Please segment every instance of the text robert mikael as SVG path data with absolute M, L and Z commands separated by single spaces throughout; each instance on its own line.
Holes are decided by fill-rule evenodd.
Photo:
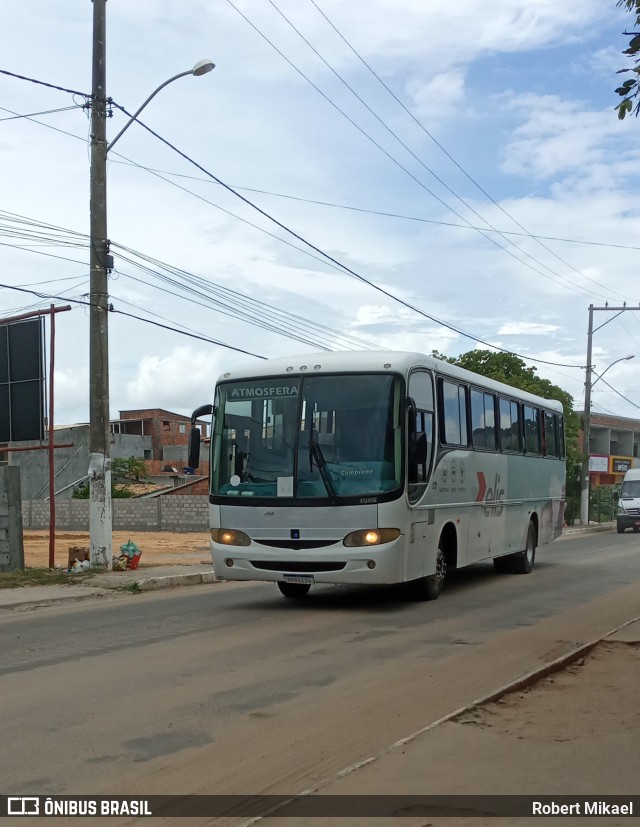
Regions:
M 532 815 L 539 815 L 544 816 L 555 815 L 598 816 L 633 816 L 633 801 L 624 804 L 616 803 L 609 803 L 604 800 L 585 800 L 562 804 L 554 802 L 546 803 L 533 800 L 532 805 Z

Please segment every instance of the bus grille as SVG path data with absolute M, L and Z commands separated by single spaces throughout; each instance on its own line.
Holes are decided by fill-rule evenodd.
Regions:
M 288 540 L 284 539 L 280 540 L 254 540 L 254 543 L 266 546 L 278 548 L 286 548 L 294 550 L 321 548 L 335 544 L 337 540 L 330 540 L 326 541 L 318 540 Z
M 273 561 L 250 561 L 252 566 L 258 569 L 272 571 L 279 571 L 295 573 L 304 573 L 338 571 L 342 570 L 346 567 L 346 562 L 309 562 Z

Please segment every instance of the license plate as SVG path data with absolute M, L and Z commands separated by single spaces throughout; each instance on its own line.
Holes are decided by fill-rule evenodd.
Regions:
M 284 582 L 294 584 L 303 584 L 314 585 L 314 577 L 311 575 L 307 575 L 285 574 L 283 577 Z

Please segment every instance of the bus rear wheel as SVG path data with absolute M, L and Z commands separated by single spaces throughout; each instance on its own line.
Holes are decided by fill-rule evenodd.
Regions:
M 495 570 L 500 573 L 529 574 L 532 570 L 535 562 L 536 546 L 536 531 L 533 522 L 530 522 L 528 527 L 526 545 L 523 551 L 512 554 L 494 558 L 493 562 Z
M 310 589 L 310 585 L 306 584 L 289 583 L 279 580 L 277 584 L 281 594 L 288 598 L 300 599 L 306 596 Z

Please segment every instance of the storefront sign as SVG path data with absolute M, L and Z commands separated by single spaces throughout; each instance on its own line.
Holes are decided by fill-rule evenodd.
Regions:
M 627 472 L 632 466 L 632 458 L 616 457 L 611 457 L 611 473 L 619 474 L 623 474 Z

